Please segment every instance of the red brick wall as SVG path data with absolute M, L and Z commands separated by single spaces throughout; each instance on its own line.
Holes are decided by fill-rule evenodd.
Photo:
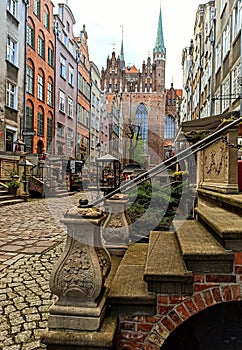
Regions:
M 131 317 L 127 316 L 120 318 L 120 323 L 118 343 L 118 349 L 127 350 L 134 350 L 138 349 L 151 350 L 158 350 L 162 345 L 172 331 L 192 316 L 205 309 L 211 306 L 222 303 L 241 300 L 241 293 L 240 286 L 242 279 L 242 252 L 235 253 L 234 266 L 234 273 L 230 275 L 228 274 L 221 275 L 201 274 L 194 275 L 194 293 L 192 296 L 186 295 L 173 296 L 161 295 L 157 295 L 157 314 L 154 316 L 135 316 Z

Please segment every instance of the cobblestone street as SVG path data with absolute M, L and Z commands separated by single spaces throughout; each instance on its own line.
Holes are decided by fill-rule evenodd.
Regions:
M 77 204 L 82 195 L 78 193 L 70 197 L 35 200 L 1 208 L 0 211 L 0 350 L 20 350 L 45 349 L 44 345 L 40 343 L 41 334 L 47 326 L 48 310 L 52 302 L 52 297 L 49 287 L 49 281 L 50 273 L 56 260 L 60 255 L 65 245 L 66 227 L 59 221 L 63 216 L 68 208 L 74 204 Z

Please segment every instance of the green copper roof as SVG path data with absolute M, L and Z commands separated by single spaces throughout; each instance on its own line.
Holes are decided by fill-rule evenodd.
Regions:
M 157 33 L 156 42 L 154 50 L 154 52 L 161 52 L 165 53 L 166 51 L 166 49 L 164 45 L 163 27 L 162 24 L 162 16 L 161 7 L 160 10 L 159 19 Z
M 121 61 L 124 61 L 124 55 L 123 42 L 123 38 L 121 44 L 120 58 Z

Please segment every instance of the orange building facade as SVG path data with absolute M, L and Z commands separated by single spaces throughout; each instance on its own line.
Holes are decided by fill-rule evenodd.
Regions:
M 29 153 L 38 154 L 52 153 L 53 149 L 54 129 L 54 96 L 55 76 L 54 74 L 55 38 L 53 30 L 53 3 L 49 0 L 40 1 L 40 0 L 31 1 L 28 9 L 27 30 L 27 49 L 26 72 L 26 114 L 24 122 L 24 141 L 26 145 L 26 149 Z

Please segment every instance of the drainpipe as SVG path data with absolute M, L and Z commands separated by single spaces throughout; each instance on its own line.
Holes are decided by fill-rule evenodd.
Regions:
M 198 119 L 202 118 L 201 117 L 201 86 L 202 72 L 201 55 L 201 43 L 202 35 L 200 31 L 199 36 L 199 92 L 198 109 Z
M 212 116 L 212 112 L 213 96 L 212 97 L 213 91 L 213 86 L 214 68 L 214 63 L 215 45 L 215 36 L 216 30 L 215 32 L 216 21 L 216 17 L 215 8 L 212 15 L 213 16 L 212 21 L 212 31 L 210 39 L 211 47 L 211 60 L 210 65 L 211 69 L 210 82 L 210 89 L 209 108 L 209 116 Z
M 56 93 L 57 86 L 56 82 L 57 72 L 56 66 L 57 68 L 57 47 L 58 29 L 58 21 L 57 23 L 55 19 L 54 22 L 54 29 L 53 27 L 55 38 L 55 51 L 54 55 L 55 59 L 54 80 L 53 98 L 54 108 L 54 133 L 53 152 L 55 156 L 57 154 L 56 145 L 57 130 L 56 119 L 56 98 L 57 94 Z
M 24 112 L 23 119 L 23 129 L 26 129 L 26 83 L 27 85 L 26 79 L 26 75 L 27 57 L 27 30 L 28 12 L 28 8 L 30 5 L 28 0 L 26 0 L 25 3 L 25 25 L 24 34 L 25 38 L 24 53 L 25 60 L 24 67 L 24 93 L 23 112 Z M 20 123 L 20 139 L 21 137 L 22 131 L 21 122 Z M 23 141 L 25 144 L 25 136 L 23 136 Z
M 241 27 L 240 34 L 240 63 L 241 67 L 240 68 L 240 81 L 242 77 L 242 15 L 240 18 L 240 29 Z M 240 86 L 240 117 L 242 114 L 242 83 Z

